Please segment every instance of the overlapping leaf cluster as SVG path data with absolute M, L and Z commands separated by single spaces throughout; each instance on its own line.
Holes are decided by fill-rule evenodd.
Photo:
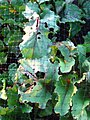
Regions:
M 22 117 L 24 115 L 28 116 L 27 120 L 32 118 L 36 119 L 54 115 L 56 119 L 65 120 L 73 119 L 80 120 L 86 120 L 90 119 L 90 94 L 89 92 L 90 88 L 88 87 L 90 84 L 90 58 L 88 54 L 90 53 L 90 46 L 89 48 L 90 40 L 90 31 L 83 37 L 84 41 L 83 44 L 78 44 L 74 43 L 75 36 L 79 33 L 86 21 L 90 19 L 89 10 L 90 1 L 86 1 L 82 0 L 78 0 L 78 7 L 74 2 L 74 0 L 56 0 L 52 2 L 51 0 L 32 0 L 26 4 L 25 10 L 23 14 L 27 20 L 25 24 L 24 29 L 25 34 L 23 36 L 23 40 L 19 45 L 20 50 L 22 54 L 22 58 L 20 58 L 19 63 L 19 67 L 15 64 L 10 64 L 8 74 L 1 74 L 0 83 L 1 81 L 2 86 L 0 93 L 0 97 L 3 102 L 7 101 L 5 108 L 1 103 L 0 110 L 1 120 L 6 119 L 7 116 L 11 116 L 10 120 L 11 120 L 16 113 L 17 116 L 16 120 L 19 116 L 17 114 L 22 113 Z M 58 36 L 61 31 L 60 30 L 61 24 L 69 24 L 68 38 L 61 40 L 62 41 L 56 40 L 60 37 Z M 9 87 L 6 84 L 8 81 Z M 34 116 L 32 117 L 33 112 L 34 112 Z M 82 9 L 78 8 L 81 6 Z M 7 77 L 9 74 L 9 78 Z M 52 37 L 49 36 L 52 35 Z

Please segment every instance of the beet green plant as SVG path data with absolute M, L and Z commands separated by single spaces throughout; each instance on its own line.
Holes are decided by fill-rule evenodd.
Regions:
M 23 30 L 25 34 L 22 36 L 22 41 L 19 45 L 20 51 L 22 55 L 19 59 L 18 64 L 12 63 L 14 64 L 9 65 L 8 72 L 7 74 L 2 74 L 0 78 L 3 84 L 2 90 L 0 92 L 0 97 L 2 101 L 0 109 L 1 120 L 11 120 L 15 119 L 16 120 L 20 117 L 20 119 L 35 120 L 39 119 L 46 120 L 52 119 L 63 120 L 89 120 L 90 118 L 90 59 L 90 32 L 89 30 L 81 37 L 80 34 L 88 20 L 90 20 L 90 8 L 89 10 L 90 1 L 88 0 L 87 1 L 83 0 L 78 0 L 78 4 L 73 0 L 31 0 L 26 4 L 25 12 L 21 12 L 28 21 L 25 21 L 25 25 Z M 2 106 L 3 102 L 6 106 Z M 9 75 L 9 82 L 7 79 Z M 79 40 L 80 36 L 81 40 Z M 10 84 L 7 86 L 6 84 Z M 12 116 L 16 116 L 15 118 Z M 65 28 L 62 27 L 65 26 Z

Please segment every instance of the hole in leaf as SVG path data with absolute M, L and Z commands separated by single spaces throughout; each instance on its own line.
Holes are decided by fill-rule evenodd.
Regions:
M 54 28 L 49 28 L 49 31 L 53 32 L 54 30 Z
M 41 39 L 39 36 L 38 39 Z
M 34 82 L 34 87 L 36 84 L 36 82 Z
M 39 72 L 39 70 L 36 74 L 36 75 L 38 79 L 43 78 L 44 78 L 45 74 L 44 72 Z
M 37 35 L 41 34 L 41 32 L 38 32 Z
M 52 39 L 53 37 L 53 33 L 49 33 L 48 36 L 49 39 Z
M 48 25 L 45 21 L 45 28 L 49 27 L 48 26 Z

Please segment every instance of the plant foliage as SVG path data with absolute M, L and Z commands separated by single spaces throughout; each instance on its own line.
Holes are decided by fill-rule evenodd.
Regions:
M 45 120 L 49 119 L 68 120 L 72 119 L 79 120 L 89 120 L 90 118 L 90 72 L 90 29 L 88 29 L 84 35 L 79 36 L 83 30 L 84 25 L 87 24 L 87 21 L 90 21 L 90 0 L 78 0 L 78 3 L 73 0 L 11 0 L 0 0 L 0 53 L 0 106 L 0 120 L 18 120 L 16 119 L 25 120 L 35 120 L 39 119 Z M 65 30 L 63 33 L 63 26 L 65 26 Z M 3 65 L 7 68 L 3 70 Z M 16 61 L 11 60 L 16 58 Z M 81 36 L 81 40 L 79 39 Z

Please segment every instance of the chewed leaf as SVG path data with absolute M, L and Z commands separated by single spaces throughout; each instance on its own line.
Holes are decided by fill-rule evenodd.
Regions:
M 55 80 L 57 81 L 59 77 L 58 73 L 59 65 L 60 64 L 56 63 L 52 64 L 49 59 L 45 56 L 46 57 L 44 57 L 40 59 L 31 60 L 29 59 L 25 60 L 25 59 L 20 60 L 21 65 L 22 65 L 25 70 L 26 71 L 27 71 L 33 74 L 33 75 L 37 73 L 38 71 L 41 72 L 45 73 L 45 77 L 46 79 Z
M 50 47 L 52 43 L 51 42 L 49 38 L 48 40 L 48 38 L 45 34 L 45 32 L 43 35 L 41 31 L 39 31 L 37 32 L 41 34 L 36 35 L 36 33 L 32 33 L 31 35 L 27 34 L 25 34 L 23 38 L 25 40 L 21 43 L 20 44 L 20 48 L 21 52 L 23 55 L 23 57 L 28 58 L 40 58 L 44 56 L 47 56 L 48 55 L 50 51 Z
M 41 22 L 42 23 L 46 23 L 48 28 L 54 28 L 55 31 L 58 30 L 57 21 L 59 18 L 59 16 L 57 15 L 55 15 L 55 13 L 47 8 L 48 9 L 45 9 L 41 15 L 41 19 L 42 17 Z

